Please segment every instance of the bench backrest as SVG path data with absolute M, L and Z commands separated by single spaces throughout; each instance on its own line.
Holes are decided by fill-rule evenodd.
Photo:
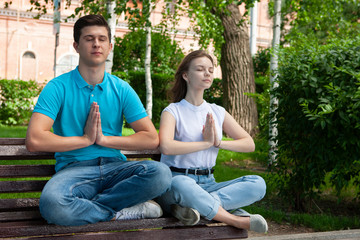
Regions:
M 23 220 L 40 219 L 41 217 L 38 210 L 38 206 L 40 193 L 48 180 L 55 172 L 54 167 L 54 153 L 32 152 L 27 151 L 24 138 L 0 138 L 0 222 L 19 221 Z M 134 159 L 147 159 L 160 160 L 160 150 L 144 150 L 142 151 L 121 151 L 129 160 Z M 48 164 L 38 164 L 36 160 L 51 159 Z M 28 161 L 19 161 L 21 160 L 30 160 Z

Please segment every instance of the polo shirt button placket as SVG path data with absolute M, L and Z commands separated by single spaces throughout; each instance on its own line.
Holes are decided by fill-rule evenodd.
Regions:
M 89 89 L 90 93 L 89 101 L 90 105 L 94 102 L 96 102 L 94 98 L 95 97 L 94 92 L 94 88 L 92 86 L 88 85 L 87 88 Z
M 95 87 L 93 87 L 91 94 L 91 102 L 98 102 L 97 99 L 97 90 L 98 92 L 97 87 L 96 85 Z

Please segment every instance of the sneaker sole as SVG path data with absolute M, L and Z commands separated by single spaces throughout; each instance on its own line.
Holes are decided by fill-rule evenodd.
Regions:
M 156 209 L 160 212 L 159 213 L 153 214 L 149 214 L 145 215 L 144 219 L 145 218 L 158 218 L 162 216 L 163 214 L 162 208 L 161 207 L 158 203 L 153 200 L 149 200 L 145 203 L 148 205 L 153 205 L 157 207 L 159 209 Z
M 197 224 L 200 220 L 200 215 L 198 211 L 194 209 L 185 207 L 182 207 L 178 205 L 172 205 L 171 212 L 174 217 L 175 217 L 185 225 L 190 226 Z

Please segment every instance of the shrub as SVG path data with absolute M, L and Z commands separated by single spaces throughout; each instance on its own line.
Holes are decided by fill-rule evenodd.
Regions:
M 144 71 L 144 65 L 146 45 L 146 32 L 140 29 L 140 30 L 128 33 L 122 38 L 116 38 L 116 42 L 114 48 L 114 60 L 113 71 Z M 152 32 L 151 37 L 152 37 L 151 54 L 151 73 L 166 74 L 170 75 L 175 73 L 177 67 L 180 63 L 184 55 L 176 42 L 171 40 L 171 38 L 161 33 Z
M 223 98 L 222 83 L 221 79 L 215 78 L 214 78 L 213 82 L 210 88 L 204 91 L 204 99 L 209 103 L 215 103 L 218 105 L 223 106 L 223 101 L 222 103 Z
M 353 181 L 359 197 L 360 175 L 360 48 L 360 37 L 350 39 L 333 40 L 326 45 L 320 45 L 305 43 L 300 46 L 287 48 L 282 50 L 280 56 L 278 81 L 279 85 L 274 91 L 275 96 L 279 99 L 277 114 L 278 134 L 277 138 L 278 144 L 278 156 L 276 164 L 273 168 L 279 175 L 278 181 L 280 192 L 287 199 L 295 202 L 295 208 L 305 210 L 305 201 L 315 197 L 320 193 L 319 188 L 324 182 L 326 173 L 331 173 L 331 183 L 336 189 L 338 193 Z
M 270 49 L 268 48 L 266 49 L 260 49 L 253 58 L 254 71 L 255 75 L 256 93 L 248 93 L 248 95 L 254 97 L 256 101 L 257 105 L 258 112 L 259 128 L 260 132 L 258 137 L 267 139 L 269 135 L 269 114 L 270 96 L 269 92 L 270 86 L 270 80 L 269 76 L 270 66 Z
M 157 74 L 152 74 L 151 79 L 152 77 L 153 97 L 153 117 L 152 121 L 156 127 L 159 127 L 161 113 L 164 108 L 169 104 L 167 97 L 167 93 L 171 83 L 173 80 L 173 75 Z M 145 76 L 145 72 L 139 72 L 129 71 L 127 75 L 129 78 L 123 80 L 127 81 L 132 86 L 137 93 L 145 107 L 146 104 L 146 95 Z M 115 72 L 114 75 L 121 77 L 120 72 Z
M 12 80 L 0 79 L 0 123 L 7 125 L 22 125 L 27 124 L 31 116 L 31 113 L 34 106 L 34 102 L 33 99 L 38 96 L 42 88 L 34 81 L 30 81 Z

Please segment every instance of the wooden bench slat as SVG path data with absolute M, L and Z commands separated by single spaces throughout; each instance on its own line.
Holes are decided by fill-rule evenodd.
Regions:
M 79 226 L 70 226 L 72 227 L 46 224 L 45 220 L 37 221 L 30 221 L 12 222 L 0 223 L 0 236 L 4 237 L 23 236 L 49 235 L 58 234 L 62 234 L 94 232 L 115 231 L 137 229 L 156 228 L 160 228 L 164 226 L 169 227 L 181 226 L 177 220 L 173 218 L 160 218 L 156 219 L 149 219 L 129 220 L 119 221 L 101 222 Z
M 151 219 L 129 220 L 119 221 L 101 222 L 93 224 L 89 224 L 84 226 L 73 226 L 69 227 L 52 225 L 47 224 L 43 221 L 30 221 L 6 223 L 0 223 L 0 236 L 4 237 L 25 236 L 37 236 L 41 234 L 42 236 L 59 234 L 63 234 L 95 232 L 117 231 L 133 229 L 146 229 L 166 227 L 168 229 L 162 229 L 158 232 L 166 231 L 171 232 L 170 228 L 182 226 L 175 218 L 159 218 L 157 219 Z M 224 239 L 222 236 L 227 232 L 232 234 L 230 238 L 239 238 L 242 236 L 247 236 L 247 231 L 228 226 L 214 226 L 207 230 L 200 230 L 203 229 L 207 229 L 205 224 L 210 222 L 202 220 L 197 227 L 182 227 L 178 228 L 177 235 L 182 234 L 179 236 L 186 234 L 185 231 L 191 233 L 195 233 L 200 231 L 201 235 L 208 231 L 209 236 L 201 236 L 197 235 L 197 239 L 209 239 L 210 236 L 218 232 L 220 235 L 216 236 L 217 239 Z M 134 232 L 128 236 L 134 234 L 135 238 L 139 232 Z M 121 234 L 123 233 L 114 233 L 112 232 L 111 235 Z M 156 233 L 154 239 L 158 239 Z M 189 239 L 185 237 L 181 239 Z M 219 231 L 214 229 L 219 228 Z M 172 239 L 171 237 L 166 239 Z
M 20 177 L 49 177 L 55 174 L 55 172 L 54 165 L 0 165 L 0 176 L 1 178 Z
M 31 180 L 27 181 L 0 181 L 0 193 L 9 193 L 28 192 L 41 192 L 47 181 L 48 180 Z
M 0 160 L 14 160 L 19 159 L 23 160 L 32 159 L 54 159 L 54 153 L 42 152 L 29 152 L 24 145 L 1 145 L 0 143 Z M 149 150 L 127 151 L 120 151 L 128 158 L 151 158 L 155 160 L 159 160 L 159 155 L 160 153 L 158 149 L 154 149 L 156 150 Z
M 197 228 L 189 227 L 185 228 L 161 229 L 149 229 L 134 231 L 128 231 L 105 233 L 97 233 L 75 234 L 70 237 L 80 240 L 96 240 L 100 239 L 113 240 L 123 239 L 130 240 L 146 239 L 167 240 L 174 240 L 211 239 L 238 239 L 247 238 L 247 231 L 241 229 L 237 229 L 227 226 L 217 226 L 219 227 L 207 228 L 208 227 L 201 228 Z M 63 240 L 61 239 L 67 240 L 70 236 L 52 236 L 52 239 Z M 30 238 L 33 239 L 44 239 L 41 237 L 37 238 Z
M 0 145 L 25 145 L 25 138 L 0 138 Z
M 0 160 L 10 160 L 15 159 L 13 160 L 19 159 L 23 160 L 32 159 L 54 159 L 54 153 L 40 152 L 29 152 L 24 145 L 0 145 Z
M 37 208 L 39 204 L 39 199 L 37 198 L 17 198 L 15 199 L 0 199 L 0 211 L 8 210 L 33 208 Z
M 35 209 L 31 211 L 27 211 L 5 212 L 0 212 L 0 222 L 16 221 L 33 220 L 37 220 L 42 219 L 41 215 L 38 209 Z

